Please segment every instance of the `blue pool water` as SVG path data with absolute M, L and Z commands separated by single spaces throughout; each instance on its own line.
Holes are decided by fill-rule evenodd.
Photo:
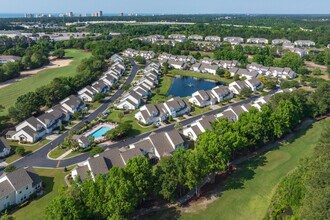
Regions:
M 219 85 L 219 83 L 212 81 L 205 80 L 201 79 L 197 79 L 192 77 L 185 77 L 177 76 L 173 81 L 169 90 L 167 96 L 171 95 L 175 97 L 176 96 L 185 97 L 190 96 L 195 92 L 199 90 L 209 90 Z
M 95 131 L 89 135 L 88 134 L 87 138 L 94 137 L 96 139 L 101 137 L 106 134 L 107 131 L 111 130 L 111 128 L 107 126 L 104 126 L 100 128 Z

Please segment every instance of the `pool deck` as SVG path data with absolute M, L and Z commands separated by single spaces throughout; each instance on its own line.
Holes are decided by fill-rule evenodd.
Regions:
M 118 126 L 118 124 L 117 123 L 113 123 L 107 122 L 109 123 L 101 123 L 95 126 L 89 130 L 84 133 L 83 136 L 87 137 L 91 134 L 98 130 L 99 129 L 103 127 L 108 127 L 112 129 Z M 101 138 L 96 138 L 95 141 L 100 142 L 98 141 L 103 141 L 104 139 L 104 137 L 99 137 Z

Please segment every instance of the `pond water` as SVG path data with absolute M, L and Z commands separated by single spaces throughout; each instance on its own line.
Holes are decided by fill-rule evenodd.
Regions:
M 167 94 L 167 97 L 171 95 L 175 97 L 176 96 L 185 97 L 190 96 L 195 92 L 199 90 L 209 90 L 215 87 L 220 84 L 220 83 L 213 81 L 201 79 L 194 78 L 192 77 L 188 77 L 176 76 L 172 83 L 170 88 Z

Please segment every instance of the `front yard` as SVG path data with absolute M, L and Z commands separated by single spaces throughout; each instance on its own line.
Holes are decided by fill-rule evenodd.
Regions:
M 23 147 L 25 151 L 25 155 L 30 153 L 40 148 L 46 144 L 50 142 L 50 140 L 45 139 L 31 145 L 25 144 L 21 144 L 17 142 L 7 140 L 8 144 L 10 145 L 13 152 L 15 152 L 16 147 Z M 6 158 L 5 157 L 5 162 L 8 163 L 10 163 L 22 157 L 22 156 L 19 155 L 15 153 L 15 154 L 12 155 Z

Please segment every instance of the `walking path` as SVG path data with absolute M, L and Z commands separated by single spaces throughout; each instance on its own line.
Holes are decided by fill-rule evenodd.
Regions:
M 72 152 L 72 149 L 71 149 L 67 151 L 57 158 L 56 160 L 60 160 L 64 158 Z

